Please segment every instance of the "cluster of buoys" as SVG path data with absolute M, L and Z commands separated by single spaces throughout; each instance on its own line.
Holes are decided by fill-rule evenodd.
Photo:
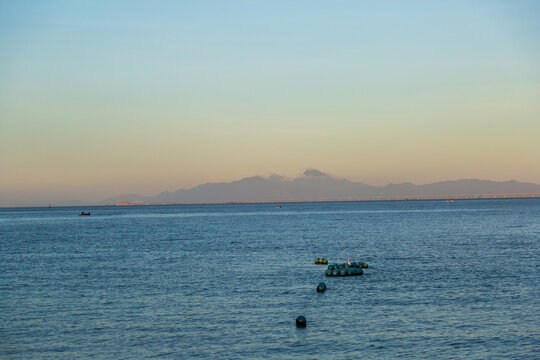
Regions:
M 328 276 L 336 276 L 334 277 L 343 276 L 350 276 L 361 275 L 363 274 L 363 270 L 359 268 L 344 268 L 342 269 L 336 269 L 332 270 L 328 269 L 325 271 L 325 275 Z
M 368 264 L 360 262 L 350 262 L 350 261 L 346 263 L 334 264 L 328 265 L 328 269 L 324 272 L 326 276 L 335 277 L 363 275 L 363 268 L 368 268 Z M 301 315 L 296 318 L 296 327 L 306 327 L 307 321 L 305 317 Z M 326 284 L 322 282 L 317 285 L 316 291 L 320 293 L 325 292 L 326 288 Z M 324 258 L 315 258 L 315 264 L 328 264 L 328 260 Z
M 331 270 L 341 269 L 356 268 L 368 268 L 368 264 L 367 263 L 357 262 L 349 262 L 351 263 L 332 264 L 328 266 L 328 269 Z
M 362 268 L 368 268 L 368 264 L 360 262 L 348 262 L 350 263 L 334 264 L 328 265 L 328 269 L 324 272 L 326 276 L 349 276 L 362 275 L 363 273 Z

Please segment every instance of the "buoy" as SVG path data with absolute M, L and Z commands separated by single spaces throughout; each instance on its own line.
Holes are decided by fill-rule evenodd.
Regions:
M 299 327 L 306 327 L 306 324 L 307 322 L 305 317 L 301 315 L 296 318 L 296 326 Z
M 332 270 L 328 269 L 325 271 L 325 275 L 327 276 L 331 276 L 332 274 Z
M 315 260 L 315 264 L 322 264 L 324 265 L 328 264 L 328 260 L 325 258 L 316 258 Z
M 367 267 L 367 264 L 361 263 L 357 263 L 357 266 L 352 266 L 352 262 L 350 267 L 340 267 L 340 265 L 347 265 L 345 264 L 339 264 L 329 265 L 327 270 L 325 270 L 325 275 L 330 277 L 345 276 L 349 276 L 362 275 L 363 273 L 362 267 Z
M 318 284 L 317 288 L 317 292 L 324 292 L 326 290 L 326 286 L 324 282 L 322 282 Z

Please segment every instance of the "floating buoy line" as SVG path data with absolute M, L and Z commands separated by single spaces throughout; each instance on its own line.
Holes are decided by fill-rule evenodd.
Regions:
M 347 263 L 336 263 L 329 265 L 324 274 L 329 277 L 341 277 L 363 275 L 363 269 L 368 268 L 368 264 L 361 262 L 352 262 L 348 259 Z M 302 314 L 296 318 L 296 326 L 300 328 L 304 328 L 307 326 L 307 322 L 306 318 Z M 323 293 L 327 290 L 326 283 L 322 282 L 317 285 L 316 290 L 319 293 Z M 325 258 L 315 258 L 315 264 L 320 265 L 324 265 L 328 264 L 328 260 Z
M 341 276 L 352 276 L 361 275 L 363 274 L 363 270 L 359 268 L 344 268 L 342 269 L 336 269 L 332 270 L 328 269 L 325 271 L 325 275 L 328 276 L 332 276 L 336 277 Z

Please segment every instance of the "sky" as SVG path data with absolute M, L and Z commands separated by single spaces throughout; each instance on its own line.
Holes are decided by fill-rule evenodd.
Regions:
M 308 167 L 375 186 L 408 181 L 417 184 L 466 178 L 540 182 L 540 2 L 536 1 L 253 1 L 0 1 L 0 205 L 43 204 L 73 200 L 96 201 L 125 192 L 152 195 L 209 182 L 233 181 L 247 176 L 278 174 L 295 178 Z

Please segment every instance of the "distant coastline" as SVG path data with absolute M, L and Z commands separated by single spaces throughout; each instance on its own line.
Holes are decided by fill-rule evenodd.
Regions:
M 52 198 L 40 199 L 36 198 L 18 199 L 8 197 L 0 200 L 0 207 L 24 207 L 47 206 L 50 202 L 51 206 L 99 206 L 103 205 L 116 206 L 187 204 L 279 203 L 304 202 L 361 201 L 396 201 L 419 200 L 445 200 L 511 198 L 533 198 L 540 197 L 540 185 L 512 180 L 499 182 L 490 180 L 470 179 L 451 180 L 419 185 L 408 183 L 390 184 L 383 186 L 370 185 L 333 176 L 315 169 L 308 169 L 301 176 L 291 179 L 276 175 L 266 177 L 262 176 L 253 176 L 230 182 L 214 183 L 206 183 L 187 189 L 180 189 L 171 192 L 165 191 L 155 195 L 124 194 L 95 201 L 90 199 L 57 201 Z
M 266 200 L 223 201 L 164 202 L 160 203 L 140 202 L 124 202 L 104 204 L 99 204 L 81 201 L 79 204 L 57 204 L 50 207 L 97 207 L 102 206 L 107 207 L 140 206 L 189 205 L 248 204 L 271 204 L 294 203 L 309 203 L 352 202 L 359 202 L 394 201 L 398 202 L 430 200 L 452 202 L 456 200 L 482 200 L 505 199 L 540 199 L 540 192 L 533 194 L 492 194 L 470 195 L 444 196 L 407 196 L 385 197 L 346 198 L 339 198 L 331 199 L 325 198 L 303 199 L 288 199 Z M 1 205 L 0 209 L 47 207 L 46 205 L 35 205 L 5 206 Z
M 540 193 L 534 194 L 492 194 L 470 195 L 444 196 L 406 196 L 384 197 L 346 198 L 324 199 L 293 199 L 271 200 L 256 200 L 234 201 L 217 201 L 195 202 L 153 203 L 139 203 L 121 202 L 114 204 L 106 204 L 101 206 L 145 206 L 168 205 L 193 205 L 216 204 L 262 204 L 267 203 L 271 204 L 288 203 L 321 202 L 349 202 L 372 201 L 408 201 L 431 200 L 443 200 L 447 201 L 462 200 L 500 199 L 533 198 L 540 198 Z

